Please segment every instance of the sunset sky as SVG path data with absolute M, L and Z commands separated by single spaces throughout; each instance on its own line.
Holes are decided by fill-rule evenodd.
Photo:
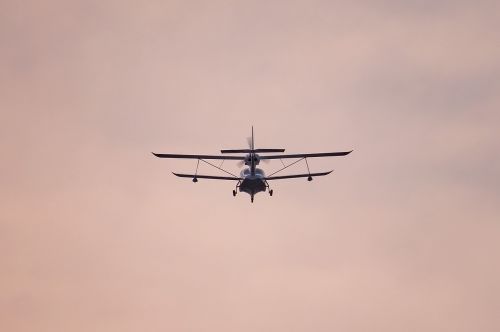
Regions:
M 23 1 L 1 0 L 0 13 L 0 332 L 130 332 L 134 331 L 219 332 L 379 332 L 500 332 L 500 1 L 390 1 L 139 1 L 119 0 Z M 308 160 L 312 171 L 335 170 L 331 175 L 310 181 L 299 179 L 272 182 L 274 196 L 258 193 L 253 204 L 245 193 L 232 197 L 233 182 L 201 180 L 196 184 L 172 175 L 171 171 L 194 172 L 196 161 L 157 159 L 150 152 L 218 154 L 221 148 L 244 148 L 253 124 L 258 148 L 286 148 L 289 153 L 355 150 L 349 156 Z M 268 173 L 281 167 L 278 160 L 262 166 Z M 306 171 L 304 163 L 290 167 L 290 174 Z M 202 164 L 199 173 L 220 174 Z M 235 162 L 224 163 L 230 171 L 239 171 Z

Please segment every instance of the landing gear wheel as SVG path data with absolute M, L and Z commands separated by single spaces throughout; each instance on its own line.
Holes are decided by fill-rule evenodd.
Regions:
M 235 196 L 236 196 L 237 193 L 236 190 L 233 190 L 232 192 L 234 197 Z
M 252 204 L 254 201 L 254 197 L 252 195 L 251 200 Z
M 273 190 L 271 190 L 273 189 L 269 190 L 269 195 L 272 196 L 273 196 Z

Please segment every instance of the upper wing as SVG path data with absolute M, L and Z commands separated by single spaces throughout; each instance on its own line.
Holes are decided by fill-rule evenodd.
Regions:
M 230 156 L 208 155 L 202 155 L 180 154 L 161 154 L 153 153 L 156 157 L 163 158 L 168 158 L 189 159 L 214 159 L 235 160 L 243 160 L 246 158 L 243 156 Z
M 203 175 L 195 174 L 197 175 L 191 174 L 186 174 L 172 173 L 175 175 L 179 177 L 192 178 L 214 179 L 219 180 L 241 180 L 240 178 L 236 177 L 215 176 Z
M 310 177 L 319 176 L 324 176 L 329 174 L 333 171 L 328 171 L 330 172 L 313 173 L 307 174 L 298 174 L 290 175 L 278 176 L 274 176 L 266 177 L 265 180 L 272 180 L 285 179 L 294 178 L 307 177 L 312 176 Z
M 274 155 L 266 155 L 260 156 L 261 161 L 262 160 L 269 159 L 275 159 L 296 158 L 303 158 L 318 157 L 339 156 L 344 156 L 352 152 L 352 149 L 351 151 L 343 152 L 334 152 L 316 153 L 296 154 Z
M 253 149 L 255 150 L 249 149 L 227 149 L 221 150 L 221 153 L 253 153 L 251 152 L 258 153 L 280 153 L 285 152 L 285 149 L 267 148 L 261 148 L 257 149 Z

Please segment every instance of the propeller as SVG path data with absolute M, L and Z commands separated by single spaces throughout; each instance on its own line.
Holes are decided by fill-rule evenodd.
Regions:
M 246 137 L 247 145 L 249 149 L 252 149 L 252 138 L 250 137 Z M 242 160 L 238 162 L 237 165 L 240 168 L 242 168 L 245 164 L 244 160 Z
M 254 148 L 252 145 L 252 137 L 247 137 L 246 140 L 247 140 L 247 144 L 250 150 Z M 244 160 L 242 160 L 238 162 L 237 165 L 239 168 L 242 168 L 245 164 Z M 267 164 L 269 164 L 271 160 L 266 159 L 261 161 Z

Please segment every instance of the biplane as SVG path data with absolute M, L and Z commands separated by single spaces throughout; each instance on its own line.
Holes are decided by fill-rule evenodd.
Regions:
M 311 173 L 309 169 L 307 158 L 338 156 L 345 156 L 353 151 L 290 154 L 283 154 L 286 149 L 266 148 L 255 148 L 253 126 L 251 135 L 248 139 L 249 148 L 244 149 L 224 149 L 220 151 L 222 155 L 182 154 L 153 153 L 153 155 L 159 158 L 188 159 L 193 159 L 197 160 L 196 170 L 194 174 L 184 174 L 172 172 L 174 175 L 184 178 L 190 178 L 195 183 L 200 179 L 223 180 L 236 182 L 236 186 L 232 193 L 234 197 L 239 192 L 244 192 L 250 195 L 251 201 L 253 203 L 255 195 L 260 192 L 268 191 L 269 195 L 273 196 L 273 189 L 270 188 L 269 181 L 299 178 L 307 178 L 308 181 L 312 181 L 314 177 L 325 176 L 333 171 Z M 274 159 L 280 159 L 283 167 L 268 175 L 260 168 L 257 167 L 261 161 L 273 160 Z M 302 174 L 280 175 L 276 174 L 303 160 L 307 168 L 307 173 Z M 198 169 L 201 161 L 225 173 L 225 176 L 204 175 L 198 174 Z M 248 166 L 240 171 L 239 176 L 232 173 L 221 167 L 225 160 L 238 160 L 240 167 Z M 286 165 L 283 161 L 283 159 L 298 159 Z M 218 166 L 206 160 L 222 160 Z

